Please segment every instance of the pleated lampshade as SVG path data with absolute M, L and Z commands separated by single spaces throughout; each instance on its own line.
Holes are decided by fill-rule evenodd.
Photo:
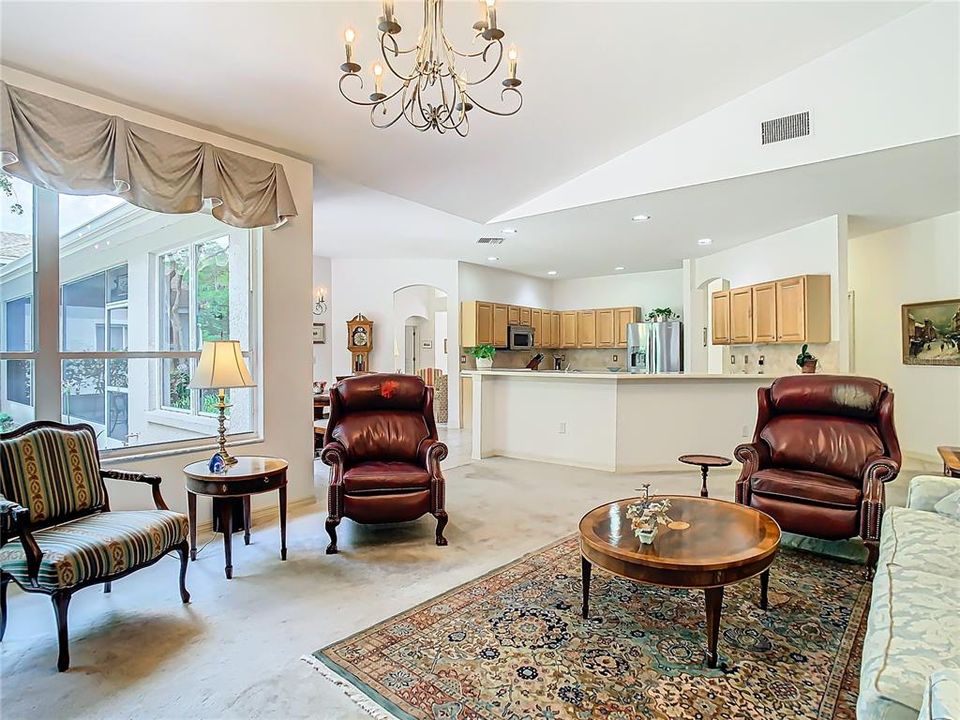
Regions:
M 190 383 L 190 387 L 196 389 L 218 389 L 252 387 L 256 385 L 243 358 L 239 341 L 235 340 L 204 341 L 199 363 Z

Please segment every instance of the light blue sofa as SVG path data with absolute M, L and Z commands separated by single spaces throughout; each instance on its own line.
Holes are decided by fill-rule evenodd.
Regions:
M 867 632 L 863 652 L 857 714 L 858 720 L 960 720 L 960 549 L 960 520 L 934 511 L 934 505 L 960 487 L 960 480 L 943 477 L 919 476 L 911 480 L 906 508 L 888 507 L 883 517 L 879 561 L 873 585 Z

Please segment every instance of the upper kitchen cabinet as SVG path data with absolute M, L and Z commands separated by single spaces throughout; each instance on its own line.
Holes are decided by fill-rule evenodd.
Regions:
M 550 348 L 557 348 L 562 347 L 561 336 L 561 313 L 558 311 L 550 311 Z
M 578 348 L 578 311 L 565 311 L 560 313 L 560 348 Z
M 636 307 L 615 308 L 615 329 L 616 333 L 615 344 L 616 347 L 627 347 L 627 325 L 638 322 L 640 318 L 640 308 Z
M 519 307 L 519 324 L 523 326 L 531 326 L 532 318 L 532 312 L 531 308 L 527 307 Z
M 494 344 L 494 303 L 480 301 L 462 301 L 461 306 L 461 344 L 465 347 L 473 347 L 483 344 Z
M 720 291 L 712 294 L 711 301 L 712 333 L 712 344 L 719 345 L 730 344 L 731 340 L 730 335 L 730 291 Z
M 593 348 L 597 347 L 596 334 L 596 311 L 592 310 L 582 310 L 577 312 L 577 334 L 578 342 L 577 347 L 584 348 Z
M 520 307 L 512 305 L 508 307 L 508 325 L 520 325 Z
M 732 344 L 749 344 L 754 341 L 753 330 L 753 295 L 751 287 L 730 290 L 730 339 Z
M 753 296 L 752 302 L 753 314 L 753 335 L 755 343 L 765 343 L 776 342 L 778 338 L 777 327 L 776 281 L 752 286 Z
M 831 337 L 830 280 L 829 275 L 807 275 L 776 281 L 776 290 L 778 341 L 783 342 L 828 343 Z
M 542 318 L 543 312 L 541 309 L 531 309 L 531 322 L 530 324 L 533 329 L 533 348 L 542 348 L 543 346 L 544 338 Z
M 507 348 L 508 344 L 508 326 L 509 306 L 501 304 L 493 304 L 493 345 L 497 348 Z
M 600 309 L 596 311 L 596 346 L 602 348 L 615 347 L 617 338 L 616 325 L 616 309 Z

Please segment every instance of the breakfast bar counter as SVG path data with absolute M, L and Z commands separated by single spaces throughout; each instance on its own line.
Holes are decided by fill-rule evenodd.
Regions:
M 472 378 L 472 423 L 473 459 L 501 456 L 621 472 L 677 469 L 677 456 L 693 452 L 732 456 L 733 448 L 752 437 L 757 411 L 757 389 L 769 385 L 777 376 L 750 374 L 633 374 L 625 372 L 582 372 L 503 370 L 462 370 L 464 376 Z

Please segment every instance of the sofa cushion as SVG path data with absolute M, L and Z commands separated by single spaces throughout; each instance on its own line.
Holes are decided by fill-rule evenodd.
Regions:
M 925 690 L 919 720 L 957 720 L 960 716 L 960 670 L 942 670 L 932 674 L 928 680 Z
M 889 709 L 895 705 L 912 710 L 912 717 L 916 717 L 922 703 L 924 686 L 930 674 L 942 668 L 960 669 L 960 579 L 893 564 L 878 568 L 874 584 L 862 662 L 860 696 L 858 703 L 858 717 L 867 718 L 899 717 Z M 934 552 L 939 552 L 935 547 L 927 547 Z
M 345 471 L 343 477 L 344 489 L 349 494 L 392 493 L 430 488 L 430 476 L 427 470 L 419 466 L 401 462 L 368 462 L 356 465 Z
M 29 510 L 31 524 L 48 523 L 81 511 L 96 509 L 106 504 L 106 488 L 100 472 L 95 435 L 89 427 L 72 430 L 50 427 L 38 427 L 23 434 L 0 441 L 0 494 Z
M 936 513 L 891 506 L 885 511 L 881 529 L 880 566 L 890 563 L 960 580 L 960 521 Z
M 940 514 L 956 519 L 960 520 L 960 490 L 957 490 L 936 503 L 934 507 L 934 511 Z
M 858 507 L 863 497 L 859 484 L 839 477 L 811 471 L 776 468 L 768 468 L 754 473 L 751 478 L 751 492 L 758 494 L 828 506 Z
M 72 587 L 94 579 L 105 578 L 146 563 L 160 556 L 185 539 L 188 531 L 187 516 L 171 511 L 153 510 L 149 511 L 121 511 L 96 514 L 32 533 L 43 553 L 38 578 L 41 588 L 50 591 Z M 16 537 L 0 548 L 0 569 L 14 577 L 21 585 L 28 586 L 30 581 L 25 556 L 21 542 Z

